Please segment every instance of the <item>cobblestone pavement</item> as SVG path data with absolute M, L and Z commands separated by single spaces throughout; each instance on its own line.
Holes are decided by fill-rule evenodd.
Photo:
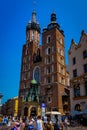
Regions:
M 0 126 L 0 130 L 11 130 L 6 126 Z
M 81 126 L 77 127 L 69 127 L 69 129 L 66 130 L 83 130 L 87 130 L 87 127 Z M 0 130 L 9 130 L 11 129 L 5 126 L 1 127 L 0 125 Z M 63 130 L 65 130 L 67 129 L 65 127 L 64 128 Z
M 81 126 L 77 127 L 69 127 L 69 129 L 67 129 L 68 130 L 87 130 L 87 127 Z M 65 129 L 64 127 L 64 130 L 66 130 L 66 127 Z

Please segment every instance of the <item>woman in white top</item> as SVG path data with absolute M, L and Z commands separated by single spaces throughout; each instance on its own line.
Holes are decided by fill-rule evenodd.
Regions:
M 43 130 L 44 127 L 43 122 L 40 115 L 39 117 L 38 115 L 36 123 L 36 129 L 39 130 Z

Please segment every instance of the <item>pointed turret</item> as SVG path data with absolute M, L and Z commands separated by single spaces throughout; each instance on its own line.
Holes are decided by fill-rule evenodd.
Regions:
M 36 12 L 34 10 L 32 13 L 32 22 L 35 23 L 36 23 Z
M 32 21 L 28 23 L 27 28 L 26 26 L 26 31 L 31 30 L 35 30 L 39 32 L 40 34 L 40 26 L 36 20 L 36 12 L 34 10 L 32 13 Z
M 56 15 L 57 14 L 53 13 L 51 15 L 51 23 L 56 23 Z
M 60 29 L 60 25 L 56 22 L 57 18 L 56 17 L 56 13 L 54 11 L 51 15 L 50 22 L 51 20 L 50 24 L 48 24 L 47 28 L 45 28 L 44 27 L 43 32 L 45 32 L 51 29 L 56 28 L 64 35 L 64 31 Z

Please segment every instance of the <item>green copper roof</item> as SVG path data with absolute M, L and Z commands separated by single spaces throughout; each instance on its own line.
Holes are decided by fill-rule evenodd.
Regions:
M 31 82 L 33 84 L 37 84 L 37 82 L 34 78 Z

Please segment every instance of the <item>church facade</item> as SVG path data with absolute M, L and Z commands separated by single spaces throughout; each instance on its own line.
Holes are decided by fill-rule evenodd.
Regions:
M 64 35 L 63 30 L 61 30 L 59 25 L 56 21 L 56 14 L 54 13 L 51 14 L 50 22 L 47 27 L 43 29 L 42 34 L 42 45 L 40 45 L 40 26 L 37 21 L 36 18 L 36 13 L 34 10 L 32 13 L 32 21 L 27 24 L 26 29 L 26 42 L 23 46 L 22 55 L 21 69 L 20 78 L 19 97 L 19 101 L 18 114 L 21 115 L 29 116 L 31 115 L 35 116 L 43 113 L 43 116 L 46 111 L 58 111 L 62 113 L 63 114 L 68 114 L 70 109 L 69 98 L 69 91 L 68 87 L 69 85 L 67 82 L 69 75 L 66 71 L 66 67 L 64 49 Z

